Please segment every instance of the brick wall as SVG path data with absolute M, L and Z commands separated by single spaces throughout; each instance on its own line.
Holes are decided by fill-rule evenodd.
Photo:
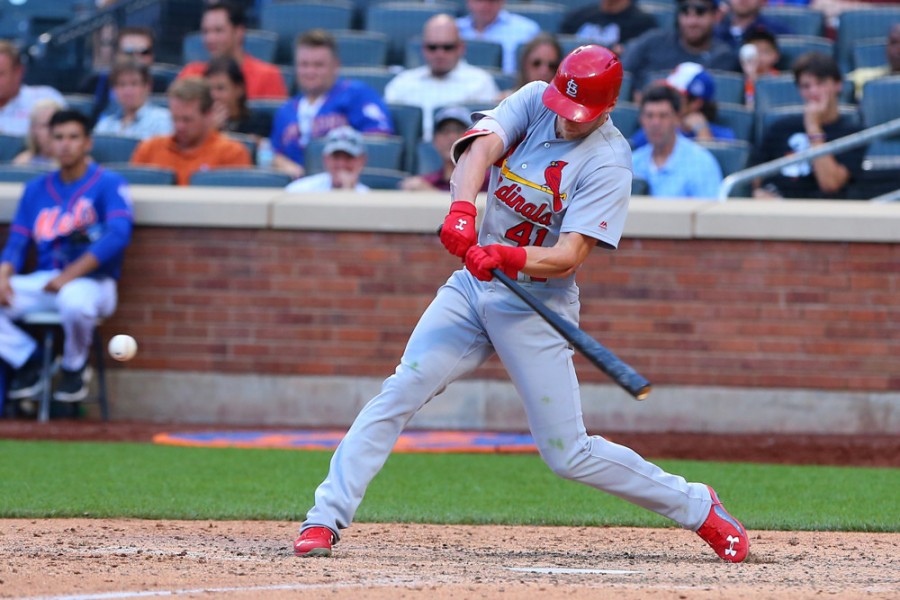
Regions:
M 638 239 L 626 239 L 617 252 L 594 251 L 581 273 L 582 327 L 660 385 L 706 385 L 874 391 L 900 390 L 900 244 Z M 126 259 L 118 313 L 103 327 L 106 335 L 127 331 L 138 339 L 142 351 L 128 369 L 307 375 L 386 376 L 393 370 L 409 333 L 437 288 L 460 263 L 445 252 L 434 235 L 406 234 L 139 227 Z M 579 358 L 581 380 L 605 383 L 604 376 Z M 501 367 L 493 360 L 475 376 L 506 379 Z

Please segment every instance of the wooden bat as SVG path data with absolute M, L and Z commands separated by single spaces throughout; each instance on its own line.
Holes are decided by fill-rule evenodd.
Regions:
M 570 322 L 564 319 L 499 269 L 492 269 L 492 274 L 535 311 L 590 361 L 637 400 L 644 400 L 652 390 L 650 382 L 592 337 Z

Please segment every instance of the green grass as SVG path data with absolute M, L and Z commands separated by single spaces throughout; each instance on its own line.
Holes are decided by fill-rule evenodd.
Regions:
M 0 441 L 0 517 L 129 517 L 155 519 L 267 519 L 300 521 L 312 502 L 314 488 L 326 474 L 330 452 L 189 448 L 122 443 L 84 443 Z M 376 522 L 483 523 L 510 524 L 668 526 L 669 521 L 613 497 L 554 476 L 535 455 L 395 454 L 371 485 L 356 520 Z M 882 531 L 900 532 L 900 469 L 885 469 L 768 465 L 665 460 L 659 466 L 692 480 L 712 483 L 733 512 L 751 529 Z

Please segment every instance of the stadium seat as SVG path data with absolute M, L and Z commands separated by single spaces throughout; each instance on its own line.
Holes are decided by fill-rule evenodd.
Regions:
M 812 51 L 817 51 L 832 56 L 834 52 L 834 45 L 832 41 L 827 38 L 802 35 L 780 35 L 777 39 L 781 57 L 776 67 L 780 70 L 789 72 L 795 60 L 803 54 Z
M 275 62 L 282 64 L 294 64 L 294 44 L 297 34 L 310 29 L 319 28 L 329 30 L 347 30 L 351 28 L 355 8 L 353 3 L 347 0 L 296 0 L 288 1 L 270 2 L 262 6 L 260 13 L 260 29 L 274 32 L 278 37 Z
M 842 72 L 847 73 L 852 68 L 852 49 L 855 42 L 866 39 L 875 38 L 886 39 L 890 27 L 895 23 L 900 22 L 900 5 L 891 7 L 883 7 L 847 10 L 841 13 L 837 33 L 835 55 Z
M 153 84 L 152 91 L 155 93 L 165 93 L 170 85 L 176 78 L 182 67 L 178 65 L 163 63 L 154 63 L 150 68 L 150 73 Z
M 132 165 L 126 162 L 120 162 L 118 163 L 108 163 L 104 165 L 105 169 L 118 174 L 125 178 L 131 185 L 175 185 L 176 177 L 174 170 L 167 168 L 143 165 Z
M 292 96 L 296 93 L 295 86 L 296 73 L 294 65 L 277 65 L 284 81 L 286 89 L 288 90 L 288 96 Z
M 715 90 L 714 99 L 719 103 L 725 102 L 738 104 L 743 103 L 745 85 L 744 76 L 733 72 L 711 69 L 708 72 L 713 79 L 715 84 Z
M 339 59 L 342 66 L 349 67 L 358 67 L 362 66 L 379 67 L 386 67 L 389 42 L 387 35 L 379 32 L 369 31 L 341 30 L 331 32 L 336 39 Z
M 267 115 L 268 121 L 273 123 L 276 112 L 286 103 L 286 100 L 280 99 L 255 99 L 247 101 L 247 108 L 253 113 L 261 113 Z
M 723 176 L 726 176 L 743 169 L 747 167 L 751 149 L 750 143 L 742 140 L 716 140 L 714 141 L 698 141 L 699 144 L 710 151 L 716 158 L 722 170 Z
M 379 95 L 383 96 L 385 87 L 390 80 L 396 75 L 386 67 L 342 67 L 340 70 L 340 76 L 344 78 L 353 79 L 362 81 L 374 89 Z
M 372 189 L 387 190 L 397 190 L 402 180 L 410 175 L 406 172 L 398 170 L 382 168 L 366 167 L 362 172 L 360 176 L 360 182 Z
M 503 48 L 501 44 L 484 40 L 466 40 L 465 59 L 469 64 L 484 68 L 495 69 L 500 69 L 502 65 Z M 405 67 L 412 68 L 420 66 L 424 64 L 422 49 L 421 37 L 417 37 L 407 40 L 404 63 Z
M 268 62 L 274 62 L 278 45 L 278 36 L 275 32 L 253 29 L 246 29 L 244 45 L 246 52 L 259 59 Z M 195 31 L 185 36 L 182 43 L 182 62 L 187 63 L 197 61 L 209 61 L 209 55 L 203 43 L 201 32 Z
M 422 175 L 434 172 L 442 168 L 443 161 L 438 152 L 430 142 L 420 141 L 416 147 L 416 168 L 413 172 Z
M 107 134 L 95 134 L 93 137 L 93 147 L 91 153 L 92 158 L 97 162 L 102 164 L 107 163 L 127 161 L 132 155 L 135 148 L 140 144 L 141 140 L 137 138 Z
M 0 164 L 0 182 L 7 183 L 25 183 L 35 178 L 48 173 L 51 169 L 32 166 L 22 166 L 6 164 Z
M 636 104 L 629 102 L 619 102 L 612 111 L 611 117 L 614 124 L 626 138 L 630 138 L 639 127 L 638 121 L 639 113 L 639 108 Z
M 83 94 L 67 94 L 63 96 L 68 107 L 89 116 L 92 114 L 95 100 L 93 95 Z
M 631 101 L 633 88 L 633 77 L 631 73 L 626 70 L 623 74 L 623 78 L 619 96 L 619 101 Z
M 792 74 L 784 74 L 782 75 L 761 77 L 756 83 L 755 94 L 755 108 L 757 113 L 763 112 L 773 107 L 802 104 L 802 100 Z M 845 79 L 840 97 L 841 102 L 850 102 L 853 97 L 853 83 Z
M 870 127 L 884 123 L 900 117 L 900 75 L 872 80 L 864 85 L 863 92 L 863 98 L 860 104 L 860 109 L 865 126 Z M 871 144 L 867 153 L 868 156 L 900 156 L 900 134 L 890 138 L 886 138 L 876 141 Z
M 387 60 L 389 65 L 404 65 L 406 43 L 408 39 L 421 35 L 424 23 L 433 16 L 443 12 L 454 13 L 456 7 L 452 4 L 438 0 L 434 2 L 425 3 L 412 1 L 402 2 L 389 2 L 371 5 L 366 9 L 365 30 L 381 32 L 387 35 L 390 41 Z
M 857 41 L 853 44 L 852 65 L 852 69 L 878 67 L 886 64 L 886 44 L 885 39 L 866 39 Z
M 367 167 L 402 170 L 404 159 L 404 140 L 399 136 L 371 135 L 364 135 L 363 140 L 367 150 Z M 311 140 L 305 151 L 305 165 L 307 174 L 314 174 L 324 171 L 322 153 L 325 141 L 323 137 Z
M 646 180 L 639 177 L 633 177 L 632 182 L 632 187 L 631 194 L 634 196 L 649 196 L 649 184 Z
M 229 132 L 222 132 L 230 139 L 239 142 L 246 148 L 251 158 L 255 164 L 257 142 L 257 138 L 252 135 L 228 131 Z
M 255 187 L 284 188 L 293 180 L 290 176 L 280 172 L 255 168 L 219 168 L 196 172 L 190 177 L 189 184 L 193 186 Z
M 417 143 L 421 140 L 423 132 L 423 115 L 421 107 L 411 105 L 393 104 L 388 104 L 387 107 L 390 113 L 396 133 L 404 140 L 404 147 L 403 170 L 410 172 L 416 172 L 417 157 L 416 150 Z
M 649 14 L 655 18 L 658 27 L 666 29 L 673 29 L 676 25 L 676 9 L 674 3 L 670 3 L 654 1 L 640 2 L 640 9 Z
M 11 135 L 7 134 L 0 134 L 0 162 L 9 162 L 25 149 L 26 145 L 26 141 L 24 136 Z
M 577 36 L 568 34 L 560 34 L 556 36 L 564 55 L 566 55 L 576 48 L 586 44 L 586 40 Z
M 754 112 L 742 104 L 732 103 L 719 103 L 717 107 L 717 116 L 715 123 L 732 129 L 738 139 L 750 142 L 754 139 Z
M 804 7 L 784 5 L 763 5 L 762 14 L 785 25 L 796 35 L 813 36 L 822 36 L 824 31 L 824 13 Z
M 777 106 L 769 109 L 761 113 L 756 112 L 756 122 L 755 143 L 758 147 L 762 144 L 765 133 L 776 121 L 785 116 L 790 115 L 803 115 L 803 108 L 802 104 L 794 104 L 796 105 Z M 862 127 L 862 118 L 859 111 L 856 106 L 843 104 L 839 108 L 841 114 L 851 117 L 851 123 Z
M 561 23 L 567 9 L 566 5 L 560 3 L 550 2 L 527 2 L 525 3 L 515 3 L 509 4 L 505 7 L 509 12 L 521 15 L 531 19 L 539 24 L 541 31 L 548 33 L 555 34 L 559 32 Z

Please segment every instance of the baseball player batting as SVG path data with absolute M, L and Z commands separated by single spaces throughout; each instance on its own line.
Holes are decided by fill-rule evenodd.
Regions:
M 577 48 L 564 58 L 551 84 L 536 82 L 526 85 L 492 110 L 476 113 L 476 123 L 452 148 L 456 166 L 451 179 L 451 205 L 441 230 L 441 241 L 450 253 L 464 259 L 466 267 L 451 274 L 415 327 L 395 373 L 384 382 L 381 392 L 363 408 L 332 457 L 329 473 L 315 492 L 315 501 L 293 546 L 296 556 L 330 556 L 342 529 L 349 527 L 370 482 L 382 467 L 405 425 L 416 412 L 451 383 L 476 369 L 494 353 L 498 355 L 521 397 L 531 432 L 542 458 L 557 475 L 595 487 L 664 516 L 700 535 L 724 561 L 742 562 L 748 554 L 749 541 L 743 526 L 727 513 L 711 487 L 666 472 L 629 449 L 586 433 L 571 346 L 541 317 L 492 276 L 491 269 L 499 269 L 572 323 L 578 323 L 580 304 L 574 275 L 595 245 L 616 249 L 628 210 L 632 178 L 630 146 L 608 117 L 617 99 L 624 71 L 616 55 L 603 47 L 590 45 Z M 481 231 L 475 234 L 475 198 L 490 167 L 491 181 Z

